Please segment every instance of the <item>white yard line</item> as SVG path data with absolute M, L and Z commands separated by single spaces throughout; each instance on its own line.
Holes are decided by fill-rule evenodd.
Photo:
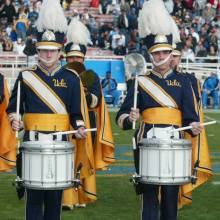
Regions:
M 220 185 L 220 181 L 212 181 L 212 184 L 215 185 Z
M 209 120 L 214 120 L 218 123 L 220 123 L 220 121 L 215 119 L 215 118 L 210 117 L 206 115 L 205 114 L 205 118 Z

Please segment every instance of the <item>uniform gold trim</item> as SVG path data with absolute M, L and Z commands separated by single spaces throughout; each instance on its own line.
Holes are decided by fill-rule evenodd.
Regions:
M 125 113 L 121 115 L 118 119 L 117 123 L 120 128 L 123 129 L 123 124 L 125 119 L 129 117 L 129 116 L 130 115 Z
M 25 114 L 24 115 L 24 122 L 25 130 L 29 130 L 48 131 L 65 131 L 69 130 L 70 126 L 69 116 L 68 115 L 60 114 L 45 114 L 27 113 Z
M 49 76 L 49 72 L 40 65 L 37 65 L 41 71 L 47 75 L 48 76 Z M 59 64 L 51 73 L 50 75 L 53 76 L 57 71 L 58 73 L 58 71 L 61 67 Z
M 160 78 L 165 78 L 163 79 L 167 78 L 168 75 L 172 73 L 172 71 L 174 70 L 170 69 L 164 72 L 160 73 L 159 74 L 156 70 L 152 70 L 152 73 Z
M 172 108 L 161 107 L 157 107 L 155 108 L 151 108 L 147 109 L 142 112 L 143 119 L 142 119 L 145 123 L 150 124 L 162 124 L 175 125 L 181 127 L 182 125 L 182 114 L 180 110 Z

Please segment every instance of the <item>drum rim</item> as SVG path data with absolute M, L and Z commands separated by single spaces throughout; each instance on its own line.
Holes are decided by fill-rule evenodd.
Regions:
M 190 144 L 192 143 L 191 140 L 185 139 L 169 138 L 171 139 L 165 138 L 143 138 L 140 142 L 140 144 L 144 144 L 149 143 L 153 144 L 159 142 L 157 143 L 168 144 L 178 144 L 182 143 L 188 145 L 186 144 Z
M 21 148 L 20 149 L 24 151 L 27 150 L 32 150 L 36 151 L 41 150 L 50 150 L 48 151 L 55 150 L 62 150 L 66 151 L 67 150 L 71 150 L 75 149 L 75 147 L 71 142 L 67 141 L 26 141 L 21 144 Z

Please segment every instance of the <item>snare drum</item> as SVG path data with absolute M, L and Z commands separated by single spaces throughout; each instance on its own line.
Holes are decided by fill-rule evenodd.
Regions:
M 22 179 L 23 183 L 26 188 L 44 190 L 64 189 L 72 186 L 73 182 L 74 168 L 74 159 L 73 155 L 74 151 L 74 146 L 70 142 L 62 141 L 29 141 L 22 143 L 21 151 L 22 155 Z
M 146 184 L 171 185 L 181 185 L 190 182 L 191 178 L 191 158 L 192 152 L 191 141 L 183 139 L 163 139 L 151 138 L 149 139 L 143 139 L 141 143 L 140 150 L 139 174 L 140 178 L 139 181 Z

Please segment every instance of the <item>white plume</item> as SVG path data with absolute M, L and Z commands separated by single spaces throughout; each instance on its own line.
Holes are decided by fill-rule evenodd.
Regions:
M 70 23 L 68 27 L 67 34 L 67 43 L 72 42 L 75 44 L 81 44 L 86 46 L 90 43 L 91 43 L 90 37 L 90 33 L 87 27 L 80 21 L 76 18 L 73 18 Z
M 142 9 L 139 13 L 138 22 L 138 31 L 141 38 L 145 38 L 147 35 L 152 34 L 156 35 L 157 34 L 166 35 L 173 34 L 173 41 L 175 42 L 179 42 L 180 40 L 179 31 L 177 26 L 174 20 L 170 15 L 165 7 L 164 2 L 161 0 L 148 0 L 143 4 L 143 8 Z
M 59 0 L 43 0 L 43 2 L 41 6 L 38 19 L 36 23 L 38 31 L 41 32 L 48 29 L 55 31 L 55 32 L 58 31 L 62 33 L 66 33 L 67 29 L 67 21 L 62 8 Z

